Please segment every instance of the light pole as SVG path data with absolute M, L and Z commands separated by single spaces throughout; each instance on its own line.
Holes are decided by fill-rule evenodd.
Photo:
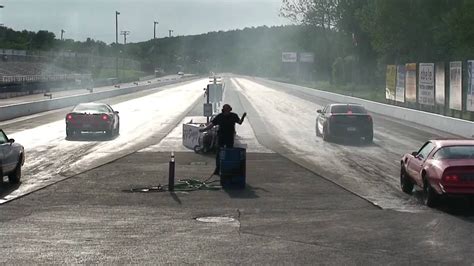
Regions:
M 4 6 L 2 5 L 0 5 L 0 9 L 4 8 Z M 2 22 L 1 24 L 0 22 L 0 26 L 3 26 Z
M 61 41 L 63 41 L 63 35 L 65 32 L 65 30 L 61 29 Z
M 116 24 L 116 44 L 118 47 L 118 15 L 120 15 L 120 12 L 116 11 L 115 10 Z M 118 52 L 116 55 L 116 75 L 117 81 L 119 77 L 118 72 Z
M 156 27 L 159 23 L 160 22 L 154 21 L 154 39 L 156 39 Z
M 174 30 L 169 30 L 169 37 L 172 37 L 172 32 L 173 34 Z
M 116 19 L 116 42 L 118 45 L 118 15 L 120 15 L 120 12 L 116 11 L 115 13 L 116 17 L 115 15 Z

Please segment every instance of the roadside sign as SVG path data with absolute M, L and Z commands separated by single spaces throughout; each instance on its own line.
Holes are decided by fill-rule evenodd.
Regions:
M 396 89 L 396 93 L 395 97 L 397 102 L 405 102 L 405 78 L 406 70 L 405 65 L 398 65 L 397 68 L 397 78 Z
M 386 99 L 389 100 L 395 100 L 396 82 L 396 66 L 394 65 L 387 65 L 386 76 Z
M 420 104 L 433 106 L 435 101 L 434 80 L 434 63 L 419 63 L 419 80 L 418 101 Z
M 450 62 L 450 71 L 449 102 L 449 108 L 451 109 L 458 110 L 462 110 L 462 62 L 460 61 L 453 61 L 455 62 Z
M 300 62 L 309 63 L 313 63 L 314 61 L 314 53 L 306 52 L 301 52 L 299 58 Z
M 282 62 L 297 62 L 297 53 L 295 52 L 283 52 L 282 55 Z
M 405 85 L 405 98 L 407 102 L 417 103 L 416 102 L 417 93 L 416 82 L 416 78 L 417 64 L 415 63 L 410 63 L 406 64 Z
M 445 105 L 445 67 L 444 62 L 440 62 L 435 65 L 436 74 L 436 80 L 435 84 L 436 88 L 435 93 L 436 91 L 436 103 L 439 105 Z
M 213 103 L 221 102 L 222 101 L 223 93 L 223 84 L 221 83 L 217 83 L 219 84 L 210 84 L 208 85 L 209 101 Z
M 208 105 L 208 103 L 204 103 L 203 108 L 203 113 L 205 117 L 209 117 L 212 116 L 213 112 L 213 106 L 210 102 Z
M 474 60 L 469 60 L 468 63 L 468 88 L 466 102 L 466 109 L 469 111 L 474 111 Z
M 199 138 L 200 134 L 199 130 L 200 128 L 198 124 L 183 124 L 183 137 L 182 142 L 183 140 L 183 146 L 190 149 L 194 149 L 194 147 L 199 145 Z

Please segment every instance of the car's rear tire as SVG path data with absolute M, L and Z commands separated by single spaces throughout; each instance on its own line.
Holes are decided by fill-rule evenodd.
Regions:
M 414 186 L 413 182 L 412 182 L 408 176 L 404 167 L 402 166 L 401 165 L 400 176 L 400 183 L 402 191 L 407 194 L 411 194 L 413 190 Z
M 118 122 L 117 127 L 115 131 L 115 136 L 118 136 L 120 132 L 120 122 L 119 124 Z
M 66 138 L 70 138 L 74 135 L 74 131 L 68 128 L 66 128 Z
M 423 194 L 424 204 L 429 207 L 432 208 L 434 208 L 438 206 L 439 205 L 440 197 L 432 187 L 426 179 L 424 181 Z
M 22 173 L 21 170 L 21 164 L 22 158 L 20 158 L 17 165 L 15 169 L 12 173 L 8 175 L 8 179 L 11 184 L 18 184 L 20 181 Z
M 316 129 L 315 129 L 316 131 L 316 135 L 317 137 L 321 137 L 322 135 L 320 131 L 319 130 L 318 121 L 316 121 Z
M 325 125 L 323 128 L 323 140 L 327 142 L 330 142 L 331 141 L 331 137 L 327 130 L 327 128 Z

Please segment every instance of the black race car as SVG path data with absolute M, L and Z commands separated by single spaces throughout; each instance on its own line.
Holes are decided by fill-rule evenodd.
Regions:
M 67 114 L 65 119 L 66 123 L 66 137 L 69 138 L 79 135 L 84 132 L 92 132 L 90 133 L 102 132 L 111 137 L 119 134 L 120 121 L 119 118 L 119 111 L 114 111 L 110 105 L 102 103 L 83 103 L 76 106 L 71 112 Z
M 363 106 L 358 104 L 329 104 L 322 110 L 317 110 L 318 115 L 316 121 L 316 136 L 322 136 L 325 141 L 330 141 L 337 138 L 355 139 L 359 140 L 363 139 L 365 142 L 370 143 L 373 141 L 373 121 L 371 117 Z

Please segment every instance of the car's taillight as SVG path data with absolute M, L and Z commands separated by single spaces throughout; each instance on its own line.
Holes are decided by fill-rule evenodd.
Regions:
M 107 115 L 103 115 L 102 118 L 102 120 L 106 121 L 109 120 L 109 116 Z
M 446 174 L 448 175 L 444 175 L 443 180 L 446 182 L 451 183 L 455 183 L 460 181 L 458 180 L 460 180 L 458 175 L 452 174 Z
M 73 119 L 72 115 L 70 114 L 69 113 L 66 117 L 67 120 L 70 121 Z

